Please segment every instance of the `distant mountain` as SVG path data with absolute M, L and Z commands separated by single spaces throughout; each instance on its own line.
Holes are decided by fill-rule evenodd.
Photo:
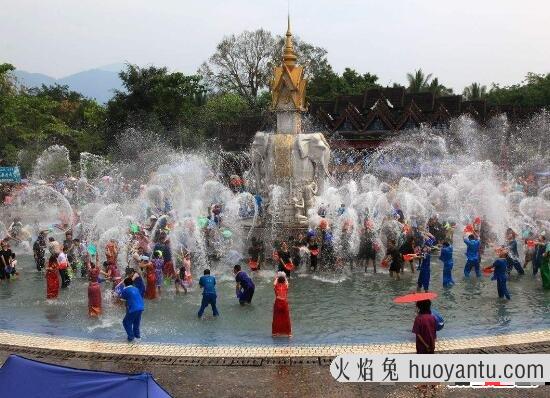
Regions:
M 55 84 L 56 79 L 46 75 L 38 73 L 32 73 L 20 70 L 14 70 L 13 74 L 17 79 L 19 83 L 27 87 L 40 87 L 42 84 L 49 85 Z
M 94 98 L 101 103 L 105 103 L 114 95 L 114 90 L 122 88 L 122 84 L 117 72 L 123 68 L 123 64 L 114 64 L 81 72 L 64 77 L 60 79 L 56 79 L 46 75 L 38 73 L 31 73 L 17 69 L 13 73 L 20 84 L 30 88 L 35 87 L 39 87 L 43 84 L 48 85 L 58 84 L 62 85 L 66 85 L 72 90 L 78 92 L 87 97 Z
M 90 70 L 74 74 L 58 80 L 58 83 L 64 85 L 68 85 L 71 90 L 79 92 L 90 98 L 94 98 L 101 103 L 106 103 L 113 95 L 115 89 L 120 89 L 122 84 L 117 72 L 106 71 L 97 69 Z

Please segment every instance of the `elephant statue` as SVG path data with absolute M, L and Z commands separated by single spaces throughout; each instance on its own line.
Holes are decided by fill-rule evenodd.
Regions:
M 250 156 L 252 172 L 257 188 L 261 191 L 273 184 L 283 185 L 281 175 L 290 180 L 294 189 L 299 189 L 304 185 L 315 182 L 320 192 L 323 190 L 325 178 L 330 177 L 328 169 L 330 158 L 330 147 L 322 133 L 299 134 L 278 134 L 259 132 L 255 135 L 251 148 Z
M 258 191 L 262 191 L 262 187 L 265 187 L 269 184 L 266 180 L 267 164 L 266 166 L 267 156 L 267 151 L 269 147 L 269 134 L 264 132 L 257 132 L 253 141 L 250 152 L 251 170 L 251 174 L 253 177 L 255 186 Z
M 297 134 L 296 144 L 300 159 L 298 163 L 295 159 L 294 166 L 294 175 L 297 180 L 302 180 L 301 184 L 307 184 L 313 181 L 317 184 L 317 190 L 321 193 L 324 189 L 324 183 L 326 178 L 330 178 L 330 174 L 328 168 L 331 153 L 329 145 L 322 133 L 312 133 L 308 134 Z M 308 169 L 304 163 L 310 162 L 313 166 L 313 176 L 302 176 L 306 178 L 300 178 L 300 172 L 297 168 L 301 170 Z

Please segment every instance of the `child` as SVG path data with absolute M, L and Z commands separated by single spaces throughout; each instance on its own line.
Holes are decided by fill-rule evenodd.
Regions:
M 179 287 L 183 288 L 184 292 L 184 294 L 187 294 L 187 288 L 184 282 L 186 277 L 186 272 L 184 264 L 182 264 L 179 269 L 176 278 L 175 282 L 176 294 L 179 294 Z
M 60 272 L 61 282 L 61 288 L 66 288 L 68 287 L 70 283 L 70 279 L 68 269 L 69 265 L 68 262 L 67 257 L 64 251 L 62 250 L 58 255 L 57 259 L 59 274 Z
M 260 264 L 259 260 L 260 254 L 260 248 L 255 237 L 252 237 L 251 244 L 250 248 L 248 250 L 249 258 L 248 262 L 249 266 L 252 271 L 256 271 L 260 269 Z
M 163 259 L 163 255 L 161 250 L 156 250 L 153 254 L 153 258 L 152 262 L 154 266 L 155 270 L 156 282 L 156 286 L 158 291 L 159 297 L 161 292 L 161 287 L 163 283 L 163 271 L 165 263 Z
M 183 288 L 185 294 L 187 294 L 187 288 L 191 287 L 192 283 L 191 266 L 191 253 L 185 249 L 181 249 L 181 253 L 178 257 L 178 261 L 181 263 L 176 276 L 175 282 L 176 294 L 179 294 L 179 287 Z
M 319 251 L 319 246 L 317 241 L 315 237 L 313 236 L 309 237 L 308 249 L 310 253 L 310 270 L 314 271 L 314 273 L 317 269 Z
M 417 292 L 420 292 L 422 287 L 426 293 L 429 289 L 430 275 L 430 267 L 431 261 L 430 246 L 426 245 L 422 249 L 421 259 L 422 259 L 419 271 L 419 274 L 417 284 Z
M 389 272 L 391 277 L 396 280 L 400 280 L 400 272 L 402 267 L 403 259 L 401 254 L 398 249 L 395 241 L 389 239 L 388 246 L 386 254 L 386 261 L 390 263 Z
M 289 251 L 287 243 L 283 241 L 281 244 L 281 248 L 278 252 L 278 260 L 279 258 L 278 271 L 281 272 L 281 271 L 286 273 L 288 279 L 290 277 L 290 273 L 294 268 L 294 264 L 293 264 L 290 251 Z
M 412 331 L 416 336 L 416 350 L 417 354 L 433 354 L 435 350 L 436 334 L 436 320 L 431 311 L 431 300 L 423 300 L 416 303 L 418 314 L 415 319 L 413 326 Z
M 507 265 L 506 258 L 508 254 L 506 249 L 501 248 L 499 251 L 497 248 L 497 254 L 499 258 L 494 262 L 492 266 L 486 268 L 489 269 L 495 269 L 491 280 L 497 280 L 497 289 L 499 297 L 500 298 L 506 297 L 509 301 L 511 298 L 506 286 L 507 274 Z
M 443 287 L 451 287 L 455 284 L 452 277 L 453 259 L 453 248 L 449 241 L 445 240 L 442 246 L 439 258 L 443 264 Z

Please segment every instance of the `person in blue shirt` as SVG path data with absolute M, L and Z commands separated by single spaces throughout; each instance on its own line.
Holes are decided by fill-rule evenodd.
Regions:
M 499 250 L 499 258 L 494 262 L 492 266 L 488 267 L 488 269 L 494 268 L 494 272 L 491 280 L 497 280 L 497 287 L 499 298 L 507 297 L 505 298 L 509 300 L 512 299 L 508 291 L 506 283 L 507 279 L 507 263 L 506 259 L 507 255 L 507 250 Z
M 473 234 L 471 234 L 463 239 L 467 247 L 466 254 L 467 261 L 464 269 L 464 273 L 465 277 L 469 277 L 472 267 L 474 267 L 477 277 L 479 278 L 481 277 L 480 268 L 480 256 L 479 252 L 480 246 L 480 240 Z
M 140 328 L 141 316 L 144 309 L 144 301 L 138 289 L 133 285 L 133 281 L 131 277 L 127 277 L 124 281 L 124 288 L 121 293 L 120 297 L 126 301 L 126 314 L 122 323 L 127 334 L 127 338 L 130 343 L 135 338 L 140 338 Z
M 241 270 L 241 266 L 238 264 L 234 266 L 234 270 L 236 285 L 236 294 L 240 304 L 245 305 L 246 303 L 250 304 L 255 290 L 255 285 L 251 278 L 249 277 L 247 273 Z
M 216 300 L 217 296 L 215 287 L 216 283 L 215 277 L 210 275 L 210 269 L 204 269 L 204 275 L 200 277 L 199 281 L 199 285 L 203 290 L 203 295 L 202 299 L 201 306 L 198 312 L 198 317 L 201 318 L 207 306 L 210 305 L 212 306 L 213 314 L 215 316 L 219 316 L 218 310 L 216 306 Z
M 443 264 L 443 287 L 451 287 L 455 284 L 452 277 L 452 269 L 454 264 L 453 261 L 453 247 L 448 241 L 444 241 L 441 249 L 439 258 Z
M 417 284 L 417 292 L 420 292 L 422 288 L 427 292 L 429 288 L 430 278 L 430 267 L 431 261 L 430 246 L 425 245 L 422 250 L 422 254 L 418 257 L 421 258 L 421 262 L 419 270 L 419 274 Z

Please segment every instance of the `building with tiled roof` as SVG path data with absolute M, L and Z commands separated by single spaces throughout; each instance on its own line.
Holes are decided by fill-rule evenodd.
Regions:
M 487 104 L 485 100 L 466 101 L 461 95 L 435 96 L 432 92 L 408 93 L 404 87 L 368 88 L 363 95 L 347 95 L 339 96 L 330 101 L 313 101 L 308 106 L 309 121 L 315 126 L 314 130 L 325 132 L 332 148 L 346 148 L 362 150 L 374 149 L 388 139 L 404 133 L 409 130 L 425 126 L 438 129 L 445 129 L 449 127 L 451 119 L 467 114 L 481 125 L 485 125 L 490 119 L 500 114 L 505 114 L 511 123 L 516 123 L 533 115 L 540 109 L 508 105 L 495 106 Z M 246 150 L 257 130 L 269 130 L 274 121 L 269 116 L 244 118 L 237 124 L 220 126 L 218 130 L 218 139 L 224 148 L 231 151 Z
M 359 96 L 340 96 L 331 101 L 313 102 L 309 109 L 312 116 L 326 131 L 332 147 L 364 149 L 377 147 L 385 140 L 408 130 L 424 126 L 443 129 L 448 127 L 452 118 L 467 114 L 482 125 L 498 114 L 505 113 L 512 124 L 531 115 L 538 109 L 532 108 L 523 108 L 516 106 L 489 106 L 485 100 L 465 101 L 461 95 L 437 96 L 430 92 L 412 93 L 407 93 L 404 87 L 367 89 L 360 102 Z

